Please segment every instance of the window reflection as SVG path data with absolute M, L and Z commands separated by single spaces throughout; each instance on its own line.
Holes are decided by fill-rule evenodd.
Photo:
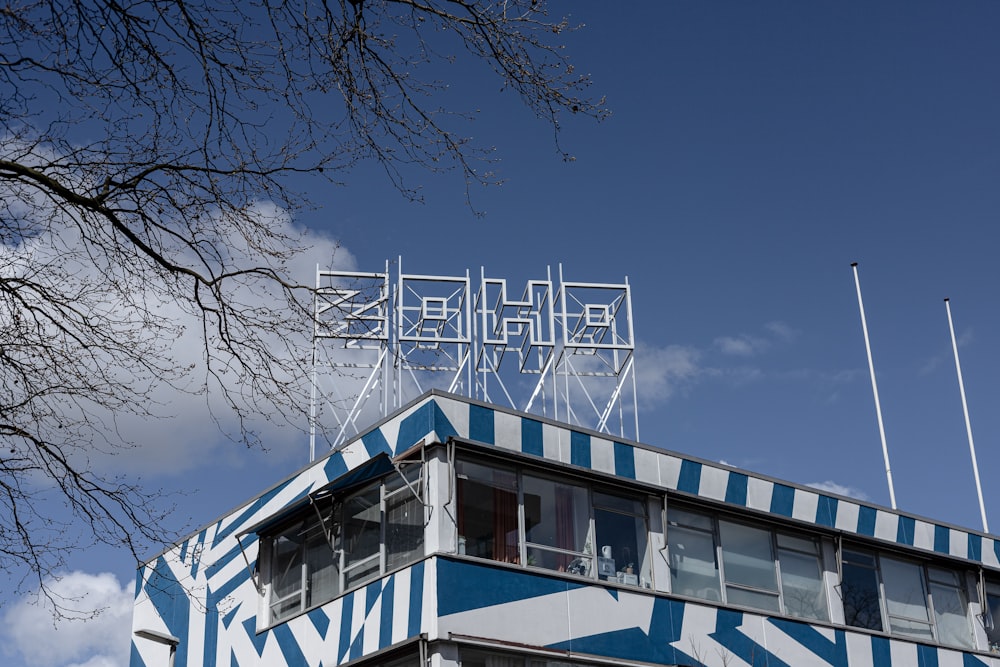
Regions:
M 644 499 L 591 488 L 586 484 L 552 478 L 473 460 L 459 459 L 456 463 L 457 497 L 458 553 L 510 563 L 574 574 L 630 585 L 652 587 L 648 549 L 648 532 Z
M 844 549 L 842 555 L 842 574 L 841 591 L 843 598 L 846 624 L 881 631 L 886 621 L 890 634 L 965 648 L 974 648 L 974 642 L 969 618 L 968 601 L 964 592 L 961 575 L 955 571 L 881 554 L 852 549 Z
M 815 620 L 829 620 L 822 576 L 823 572 L 818 544 L 815 539 L 788 536 L 764 527 L 731 521 L 671 507 L 668 513 L 668 544 L 672 591 L 678 594 Z

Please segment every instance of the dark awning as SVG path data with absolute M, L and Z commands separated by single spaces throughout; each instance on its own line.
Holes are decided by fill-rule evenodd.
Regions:
M 319 498 L 345 492 L 365 484 L 386 474 L 394 469 L 392 461 L 387 453 L 380 453 L 359 466 L 343 474 L 292 503 L 284 507 L 276 513 L 246 529 L 240 532 L 240 535 L 259 534 L 265 532 L 288 519 Z

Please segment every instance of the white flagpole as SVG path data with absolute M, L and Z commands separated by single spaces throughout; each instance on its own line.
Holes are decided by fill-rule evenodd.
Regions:
M 977 460 L 966 397 L 957 344 L 952 318 L 949 298 L 944 298 L 945 303 L 954 355 L 957 374 L 965 421 L 978 498 L 984 532 L 989 532 Z
M 886 440 L 874 367 L 865 314 L 862 298 L 858 270 L 858 265 L 855 261 L 852 265 L 855 280 L 860 313 L 866 347 L 868 361 L 880 436 L 890 499 L 892 509 L 897 509 Z

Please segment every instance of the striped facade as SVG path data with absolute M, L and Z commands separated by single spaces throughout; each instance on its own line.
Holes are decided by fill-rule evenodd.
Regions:
M 632 442 L 622 442 L 532 415 L 513 412 L 453 395 L 431 392 L 329 456 L 321 459 L 142 566 L 137 577 L 131 667 L 157 667 L 168 664 L 210 667 L 265 665 L 328 667 L 379 658 L 389 649 L 418 641 L 427 643 L 426 660 L 444 666 L 458 663 L 454 653 L 441 647 L 463 644 L 529 647 L 584 663 L 777 666 L 788 665 L 959 667 L 1000 666 L 987 650 L 963 651 L 828 623 L 814 623 L 672 596 L 660 577 L 650 591 L 459 556 L 445 504 L 447 479 L 430 477 L 430 519 L 423 558 L 281 623 L 261 628 L 262 602 L 257 580 L 260 537 L 252 529 L 380 454 L 395 456 L 421 444 L 461 442 L 474 449 L 504 453 L 511 458 L 640 488 L 648 493 L 762 517 L 912 554 L 937 556 L 970 570 L 1000 571 L 1000 550 L 996 538 Z M 662 524 L 650 547 L 665 549 Z

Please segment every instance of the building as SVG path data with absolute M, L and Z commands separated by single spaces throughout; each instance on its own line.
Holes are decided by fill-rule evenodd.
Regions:
M 455 395 L 432 391 L 139 568 L 133 626 L 132 667 L 368 666 L 559 667 L 606 665 L 1000 667 L 1000 538 L 913 516 Z

